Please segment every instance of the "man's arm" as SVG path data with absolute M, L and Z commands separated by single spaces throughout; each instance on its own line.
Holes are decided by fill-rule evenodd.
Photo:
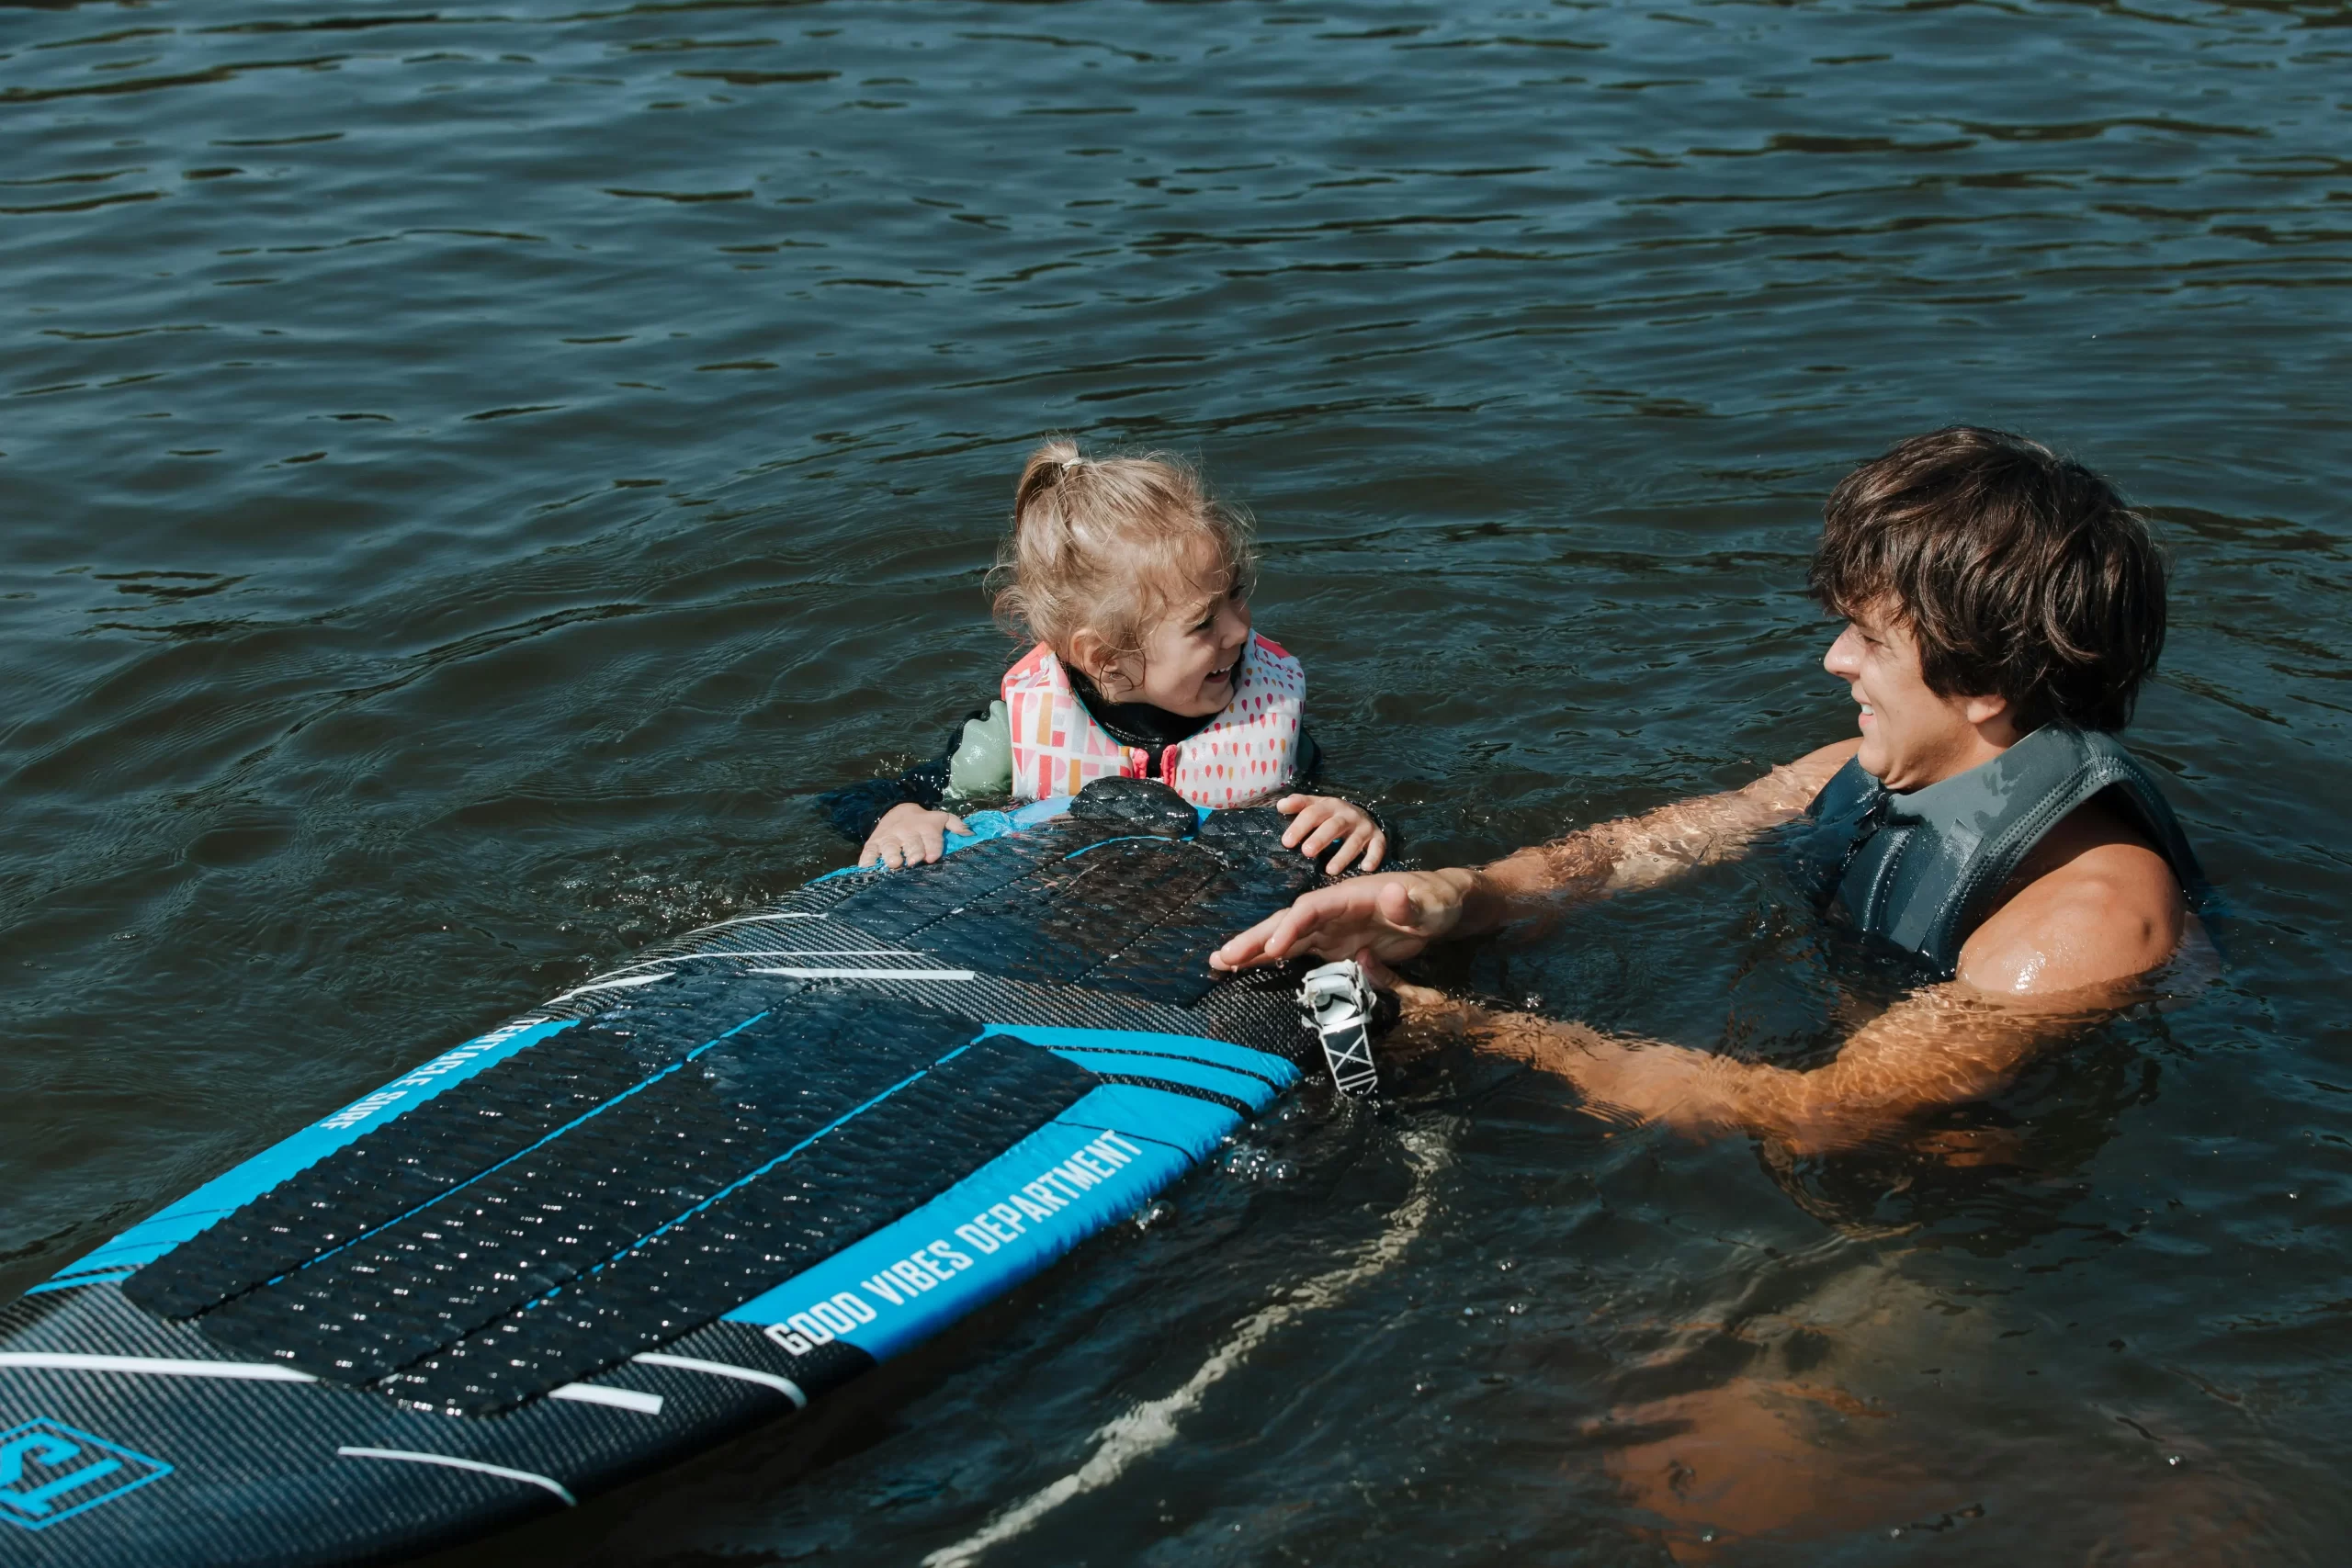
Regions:
M 1543 846 L 1526 849 L 1477 870 L 1463 868 L 1360 877 L 1308 893 L 1287 908 L 1231 939 L 1211 957 L 1214 968 L 1237 969 L 1303 955 L 1344 958 L 1366 954 L 1389 963 L 1410 957 L 1433 941 L 1478 934 L 1549 913 L 1565 902 L 1661 882 L 1692 866 L 1735 854 L 1762 831 L 1801 813 L 1860 745 L 1849 739 L 1817 750 L 1736 791 L 1678 802 L 1639 816 L 1595 825 Z
M 1403 988 L 1408 1018 L 1570 1079 L 1598 1115 L 1630 1122 L 1658 1122 L 1696 1138 L 1740 1130 L 1765 1136 L 1804 1155 L 1852 1148 L 1904 1133 L 1920 1115 L 1996 1094 L 2037 1055 L 2145 994 L 2144 977 L 2177 951 L 2190 921 L 2182 892 L 2161 855 L 2096 805 L 2075 812 L 2038 846 L 2000 905 L 1962 946 L 1957 979 L 1917 991 L 1852 1034 L 1831 1063 L 1806 1072 L 1742 1062 L 1674 1045 L 1611 1037 L 1583 1026 L 1515 1014 L 1492 1014 L 1419 987 Z
M 1521 850 L 1479 870 L 1477 912 L 1459 928 L 1459 934 L 1474 934 L 1510 922 L 1522 905 L 1657 885 L 1694 866 L 1731 858 L 1764 831 L 1800 815 L 1858 749 L 1860 740 L 1849 739 L 1822 748 L 1735 791 L 1679 801 L 1641 815 L 1594 825 L 1544 845 Z
M 1407 987 L 1408 1019 L 1464 1035 L 1477 1046 L 1566 1078 L 1578 1089 L 1591 1114 L 1630 1123 L 1658 1122 L 1696 1140 L 1741 1132 L 1764 1136 L 1802 1156 L 1857 1148 L 1898 1135 L 1923 1114 L 1997 1093 L 2041 1050 L 2109 1015 L 2120 1002 L 2111 992 L 2025 1005 L 1950 983 L 1914 993 L 1853 1033 L 1833 1062 L 1809 1072 L 1745 1062 L 1671 1044 L 1611 1036 L 1586 1027 L 1512 1013 L 1487 1013 L 1418 987 Z

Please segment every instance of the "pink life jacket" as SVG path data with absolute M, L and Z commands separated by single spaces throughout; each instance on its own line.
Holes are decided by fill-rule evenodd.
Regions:
M 1219 808 L 1261 803 L 1289 791 L 1295 773 L 1303 719 L 1305 679 L 1301 663 L 1270 639 L 1252 635 L 1233 698 L 1223 711 L 1194 736 L 1162 749 L 1160 778 L 1195 806 Z M 1012 795 L 1023 802 L 1076 794 L 1089 781 L 1102 776 L 1147 777 L 1150 754 L 1145 749 L 1124 746 L 1104 729 L 1076 694 L 1059 660 L 1041 644 L 1013 666 L 1002 679 L 1012 750 Z

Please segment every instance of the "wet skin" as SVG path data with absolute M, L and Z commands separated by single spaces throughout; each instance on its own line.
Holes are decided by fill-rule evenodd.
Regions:
M 2096 802 L 2071 814 L 2042 840 L 1962 950 L 1954 980 L 1919 988 L 1855 1031 L 1827 1065 L 1800 1072 L 1474 1004 L 1397 981 L 1385 966 L 1440 939 L 1543 922 L 1566 904 L 1664 881 L 1692 866 L 1740 852 L 1760 831 L 1799 815 L 1850 757 L 1892 787 L 1915 790 L 1989 761 L 2019 737 L 2001 698 L 1940 696 L 1925 685 L 1916 645 L 1895 615 L 1860 615 L 1841 630 L 1823 660 L 1856 702 L 1859 736 L 1821 749 L 1740 789 L 1588 829 L 1482 867 L 1361 878 L 1315 893 L 1227 943 L 1212 961 L 1233 968 L 1299 953 L 1358 957 L 1403 1003 L 1403 1021 L 1383 1047 L 1391 1055 L 1463 1043 L 1569 1080 L 1589 1113 L 1613 1122 L 1661 1124 L 1693 1139 L 1744 1132 L 1801 1156 L 1895 1143 L 1957 1166 L 2001 1156 L 1975 1135 L 1920 1127 L 1937 1110 L 1997 1094 L 2035 1057 L 2145 994 L 2147 976 L 2173 958 L 2194 924 L 2163 857 Z M 1676 1561 L 1707 1564 L 1749 1543 L 1902 1511 L 1930 1492 L 1871 1434 L 1849 1461 L 1819 1430 L 1819 1413 L 1881 1415 L 1836 1384 L 1798 1382 L 1700 1390 L 1677 1403 L 1620 1413 L 1657 1428 L 1658 1440 L 1612 1452 L 1609 1467 L 1631 1498 L 1665 1524 L 1664 1543 Z
M 2192 923 L 2182 891 L 2160 853 L 2096 802 L 2073 813 L 2044 838 L 1962 947 L 1953 980 L 1917 990 L 1852 1033 L 1828 1065 L 1800 1072 L 1453 1000 L 1419 987 L 1397 986 L 1411 1038 L 1457 1037 L 1570 1079 L 1592 1114 L 1626 1122 L 1660 1122 L 1696 1138 L 1745 1130 L 1808 1155 L 1904 1137 L 1923 1115 L 1998 1092 L 2036 1055 L 2142 994 L 2143 978 L 2175 956 Z M 1436 942 L 1542 921 L 1562 905 L 1660 882 L 1695 865 L 1739 852 L 1762 830 L 1798 816 L 1850 757 L 1893 787 L 1916 790 L 1989 761 L 2020 737 L 2001 697 L 1939 695 L 1921 679 L 1918 651 L 1900 616 L 1885 610 L 1856 616 L 1832 643 L 1823 664 L 1854 696 L 1860 735 L 1820 749 L 1737 791 L 1675 803 L 1639 817 L 1603 823 L 1478 868 L 1386 874 L 1317 890 L 1227 942 L 1210 961 L 1227 970 L 1300 956 L 1356 957 L 1393 985 L 1385 967 Z

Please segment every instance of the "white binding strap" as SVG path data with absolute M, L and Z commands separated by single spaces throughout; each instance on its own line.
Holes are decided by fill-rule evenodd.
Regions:
M 577 1506 L 577 1499 L 568 1488 L 550 1477 L 514 1468 L 448 1455 L 420 1451 L 345 1446 L 336 1449 L 338 1457 L 382 1460 L 428 1464 L 462 1470 L 533 1484 L 550 1492 L 568 1506 Z
M 656 1352 L 636 1354 L 632 1359 L 636 1362 L 680 1369 L 760 1384 L 784 1393 L 798 1409 L 806 1409 L 808 1398 L 797 1383 L 786 1378 L 738 1365 Z
M 753 974 L 810 979 L 852 979 L 912 981 L 969 981 L 975 977 L 975 972 L 965 969 L 923 969 L 920 970 L 799 967 L 760 967 L 749 971 Z
M 660 1415 L 664 1404 L 663 1396 L 637 1391 L 582 1383 L 571 1383 L 549 1391 L 548 1398 L 620 1408 L 648 1415 Z
M 56 1352 L 0 1352 L 0 1367 L 127 1373 L 140 1375 L 222 1379 L 243 1381 L 307 1383 L 318 1381 L 311 1374 L 277 1364 Z

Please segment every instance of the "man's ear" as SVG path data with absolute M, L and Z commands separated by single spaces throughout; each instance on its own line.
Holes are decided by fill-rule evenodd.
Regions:
M 2010 705 L 2005 695 L 1970 696 L 1962 701 L 1962 715 L 1973 726 L 1983 728 L 2008 715 Z

